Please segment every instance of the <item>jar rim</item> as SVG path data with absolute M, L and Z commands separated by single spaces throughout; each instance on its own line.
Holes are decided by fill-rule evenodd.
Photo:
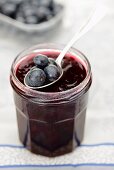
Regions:
M 91 67 L 89 61 L 85 55 L 77 49 L 73 47 L 70 47 L 72 48 L 68 51 L 71 55 L 73 53 L 76 57 L 80 57 L 83 62 L 85 62 L 87 68 L 86 71 L 86 76 L 85 78 L 80 84 L 73 88 L 69 89 L 65 91 L 57 92 L 45 92 L 33 90 L 27 87 L 23 84 L 20 82 L 15 73 L 15 64 L 17 60 L 20 56 L 26 56 L 23 54 L 26 54 L 28 50 L 29 51 L 40 49 L 38 50 L 41 51 L 40 47 L 41 48 L 45 50 L 45 51 L 49 49 L 52 50 L 58 50 L 60 52 L 63 48 L 66 45 L 56 44 L 46 43 L 48 44 L 39 44 L 31 47 L 24 50 L 20 53 L 17 56 L 14 60 L 11 67 L 11 78 L 18 89 L 22 91 L 20 92 L 24 95 L 30 96 L 34 98 L 36 98 L 40 96 L 43 100 L 43 97 L 47 97 L 47 100 L 54 100 L 55 98 L 59 100 L 61 99 L 59 98 L 64 98 L 64 99 L 74 95 L 75 93 L 75 95 L 82 91 L 87 85 L 89 82 L 91 78 Z

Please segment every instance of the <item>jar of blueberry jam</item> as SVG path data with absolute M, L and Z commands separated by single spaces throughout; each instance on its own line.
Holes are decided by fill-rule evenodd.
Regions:
M 44 44 L 42 45 L 38 45 L 24 51 L 17 56 L 14 61 L 11 68 L 10 81 L 13 89 L 14 95 L 14 99 L 16 108 L 18 127 L 19 133 L 19 137 L 24 146 L 32 152 L 38 154 L 51 157 L 57 156 L 71 152 L 82 142 L 84 134 L 84 129 L 89 90 L 92 81 L 91 76 L 91 68 L 89 62 L 85 56 L 80 52 L 74 48 L 71 48 L 64 58 L 62 62 L 63 75 L 60 80 L 52 85 L 38 90 L 34 90 L 24 85 L 24 78 L 27 73 L 35 66 L 34 61 L 34 57 L 41 55 L 45 55 L 49 58 L 56 59 L 60 53 L 64 46 L 60 45 L 50 44 Z

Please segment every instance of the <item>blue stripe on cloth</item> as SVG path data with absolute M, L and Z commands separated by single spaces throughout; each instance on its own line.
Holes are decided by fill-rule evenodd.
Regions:
M 114 146 L 114 143 L 100 143 L 96 144 L 82 144 L 79 146 L 77 147 L 94 147 L 107 146 Z M 24 149 L 25 147 L 21 145 L 17 145 L 7 144 L 0 144 L 0 147 L 6 147 L 13 148 Z
M 81 144 L 80 147 L 93 147 L 106 146 L 114 146 L 114 143 L 99 143 L 97 144 Z
M 0 147 L 4 147 L 15 148 L 21 149 L 25 148 L 25 147 L 21 145 L 17 145 L 5 144 L 0 144 Z
M 99 167 L 97 166 L 102 167 L 114 167 L 114 163 L 110 164 L 100 163 L 102 164 L 98 163 L 82 163 L 80 164 L 69 164 L 55 165 L 28 165 L 30 164 L 26 165 L 6 165 L 0 166 L 0 168 L 50 168 L 54 167 L 55 168 L 60 167 L 58 168 L 63 167 L 83 167 L 85 166 L 88 167 L 86 166 L 90 167 L 94 166 L 95 167 Z

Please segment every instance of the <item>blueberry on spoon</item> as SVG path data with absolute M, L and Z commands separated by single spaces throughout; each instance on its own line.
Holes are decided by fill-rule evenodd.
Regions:
M 52 58 L 49 58 L 49 63 L 54 65 L 57 66 L 57 65 L 56 61 Z
M 39 54 L 38 56 L 34 57 L 33 61 L 35 65 L 39 68 L 43 69 L 44 68 L 48 65 L 49 61 L 47 56 L 45 55 Z
M 40 54 L 38 55 L 37 56 L 33 58 L 33 61 L 35 66 L 33 66 L 30 70 L 25 76 L 24 80 L 24 84 L 28 87 L 34 90 L 35 90 L 46 87 L 49 85 L 53 84 L 53 82 L 57 81 L 61 74 L 61 72 L 59 66 L 57 65 L 55 60 L 51 58 L 49 58 L 45 55 Z
M 46 78 L 45 72 L 42 70 L 38 68 L 35 68 L 33 69 L 27 73 L 26 77 L 25 78 L 25 83 L 27 86 L 34 87 L 38 87 L 44 85 Z
M 57 66 L 51 64 L 49 65 L 46 67 L 45 67 L 44 71 L 48 80 L 51 82 L 52 82 L 58 79 L 60 75 L 60 72 Z

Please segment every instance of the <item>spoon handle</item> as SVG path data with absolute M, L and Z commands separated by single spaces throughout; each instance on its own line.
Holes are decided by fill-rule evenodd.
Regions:
M 73 37 L 65 47 L 57 58 L 56 61 L 57 62 L 59 66 L 61 66 L 61 62 L 65 55 L 75 42 L 77 41 L 86 33 L 94 26 L 105 16 L 107 12 L 107 8 L 105 6 L 101 5 L 97 6 L 95 10 L 93 10 L 91 17 L 90 15 L 88 19 L 84 25 L 82 26 L 81 27 L 79 30 Z

